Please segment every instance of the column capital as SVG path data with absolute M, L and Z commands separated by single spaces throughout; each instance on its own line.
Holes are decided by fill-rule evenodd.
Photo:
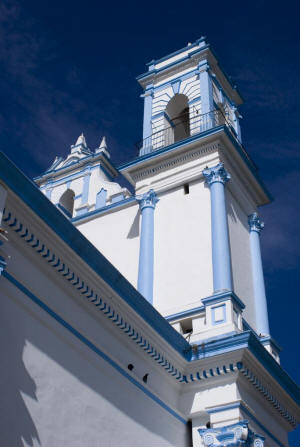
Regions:
M 257 434 L 251 431 L 248 427 L 248 421 L 244 420 L 239 422 L 238 423 L 223 427 L 219 427 L 214 429 L 199 429 L 198 431 L 202 439 L 203 443 L 205 447 L 211 447 L 224 446 L 224 440 L 230 439 L 230 446 L 237 447 L 243 445 L 248 445 L 252 447 L 264 447 L 264 437 Z
M 221 183 L 225 185 L 226 182 L 230 180 L 231 177 L 229 173 L 225 170 L 224 165 L 223 163 L 220 163 L 214 167 L 210 168 L 205 168 L 202 172 L 203 175 L 208 186 L 210 186 L 214 183 L 217 182 Z
M 255 212 L 248 216 L 248 222 L 250 231 L 256 231 L 258 234 L 264 227 L 264 222 L 259 219 L 258 213 Z
M 136 196 L 136 198 L 139 203 L 141 211 L 145 208 L 148 207 L 155 209 L 156 204 L 159 200 L 157 197 L 157 196 L 153 189 L 150 189 L 149 191 L 139 196 Z

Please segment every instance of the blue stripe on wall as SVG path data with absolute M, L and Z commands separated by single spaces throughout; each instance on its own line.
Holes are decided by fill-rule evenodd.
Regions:
M 130 375 L 107 355 L 97 347 L 89 340 L 74 328 L 55 312 L 31 292 L 16 279 L 6 271 L 3 271 L 2 275 L 16 287 L 33 302 L 37 305 L 62 326 L 91 350 L 104 360 L 124 377 L 167 412 L 185 425 L 187 421 L 141 384 Z

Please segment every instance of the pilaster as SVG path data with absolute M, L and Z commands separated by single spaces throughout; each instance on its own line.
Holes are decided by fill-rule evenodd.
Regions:
M 252 272 L 253 281 L 255 313 L 256 319 L 256 329 L 258 334 L 269 335 L 269 328 L 267 304 L 264 279 L 260 245 L 260 232 L 264 227 L 264 223 L 260 219 L 257 213 L 255 212 L 248 216 L 249 230 Z
M 226 290 L 232 290 L 231 265 L 231 261 L 229 241 L 227 215 L 225 197 L 225 185 L 230 179 L 230 175 L 225 169 L 223 163 L 220 163 L 214 167 L 203 169 L 203 175 L 208 186 L 209 186 L 211 194 L 212 248 L 213 272 L 214 293 Z
M 138 281 L 138 290 L 151 304 L 153 301 L 153 280 L 154 258 L 154 210 L 158 199 L 155 192 L 152 189 L 137 198 L 139 202 L 140 206 L 142 220 L 141 224 L 140 245 Z

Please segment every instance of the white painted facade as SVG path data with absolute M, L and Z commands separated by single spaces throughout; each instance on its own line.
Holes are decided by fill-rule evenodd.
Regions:
M 300 418 L 300 390 L 279 365 L 279 348 L 268 332 L 261 266 L 257 248 L 262 225 L 256 214 L 259 207 L 269 202 L 269 196 L 241 143 L 237 108 L 242 99 L 221 71 L 204 38 L 175 53 L 149 65 L 149 71 L 138 78 L 144 90 L 144 138 L 139 157 L 117 168 L 113 164 L 104 138 L 95 152 L 89 149 L 82 134 L 65 159 L 57 158 L 49 169 L 37 180 L 41 193 L 0 153 L 0 250 L 1 338 L 6 358 L 0 374 L 3 404 L 1 434 L 4 445 L 17 446 L 142 446 L 214 447 L 219 446 L 288 447 L 288 432 L 295 428 Z M 120 172 L 132 184 L 132 192 L 120 186 L 115 179 Z M 143 295 L 139 293 L 141 280 L 152 283 Z M 225 281 L 233 287 L 218 288 L 215 284 Z M 230 274 L 224 267 L 228 259 L 230 263 Z

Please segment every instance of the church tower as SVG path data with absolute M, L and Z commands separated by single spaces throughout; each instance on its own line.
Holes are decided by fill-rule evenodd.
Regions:
M 192 346 L 190 365 L 181 381 L 192 386 L 182 390 L 179 404 L 182 414 L 188 414 L 193 426 L 193 446 L 198 447 L 232 446 L 267 447 L 288 446 L 287 433 L 295 427 L 299 392 L 295 392 L 290 380 L 280 367 L 280 348 L 270 335 L 260 244 L 261 233 L 264 227 L 258 209 L 272 200 L 242 142 L 239 108 L 243 101 L 236 87 L 223 71 L 205 38 L 201 39 L 163 58 L 151 61 L 146 72 L 137 78 L 143 90 L 142 97 L 144 103 L 143 136 L 137 157 L 116 168 L 111 162 L 105 139 L 95 151 L 88 149 L 84 136 L 80 136 L 66 159 L 57 158 L 47 172 L 36 180 L 44 193 L 126 278 Z M 118 174 L 123 175 L 132 186 L 132 193 L 115 182 Z
M 270 202 L 270 196 L 259 177 L 257 169 L 242 145 L 238 106 L 243 102 L 240 94 L 222 70 L 205 39 L 201 38 L 194 43 L 168 56 L 148 64 L 148 71 L 137 78 L 143 89 L 144 109 L 143 140 L 140 145 L 139 157 L 120 167 L 122 174 L 133 184 L 138 198 L 152 190 L 158 202 L 157 207 L 153 202 L 154 234 L 141 226 L 141 238 L 147 232 L 148 245 L 153 245 L 154 256 L 153 275 L 153 304 L 183 333 L 190 333 L 191 340 L 201 337 L 208 338 L 227 332 L 241 331 L 247 324 L 259 335 L 269 337 L 268 318 L 260 251 L 259 233 L 264 226 L 259 218 L 258 207 Z M 149 254 L 143 259 L 143 252 L 139 259 L 147 265 L 140 272 L 145 287 L 145 276 L 150 282 Z M 152 299 L 152 291 L 142 291 Z M 277 358 L 277 349 L 273 347 L 272 351 Z M 142 221 L 145 212 L 141 206 Z

